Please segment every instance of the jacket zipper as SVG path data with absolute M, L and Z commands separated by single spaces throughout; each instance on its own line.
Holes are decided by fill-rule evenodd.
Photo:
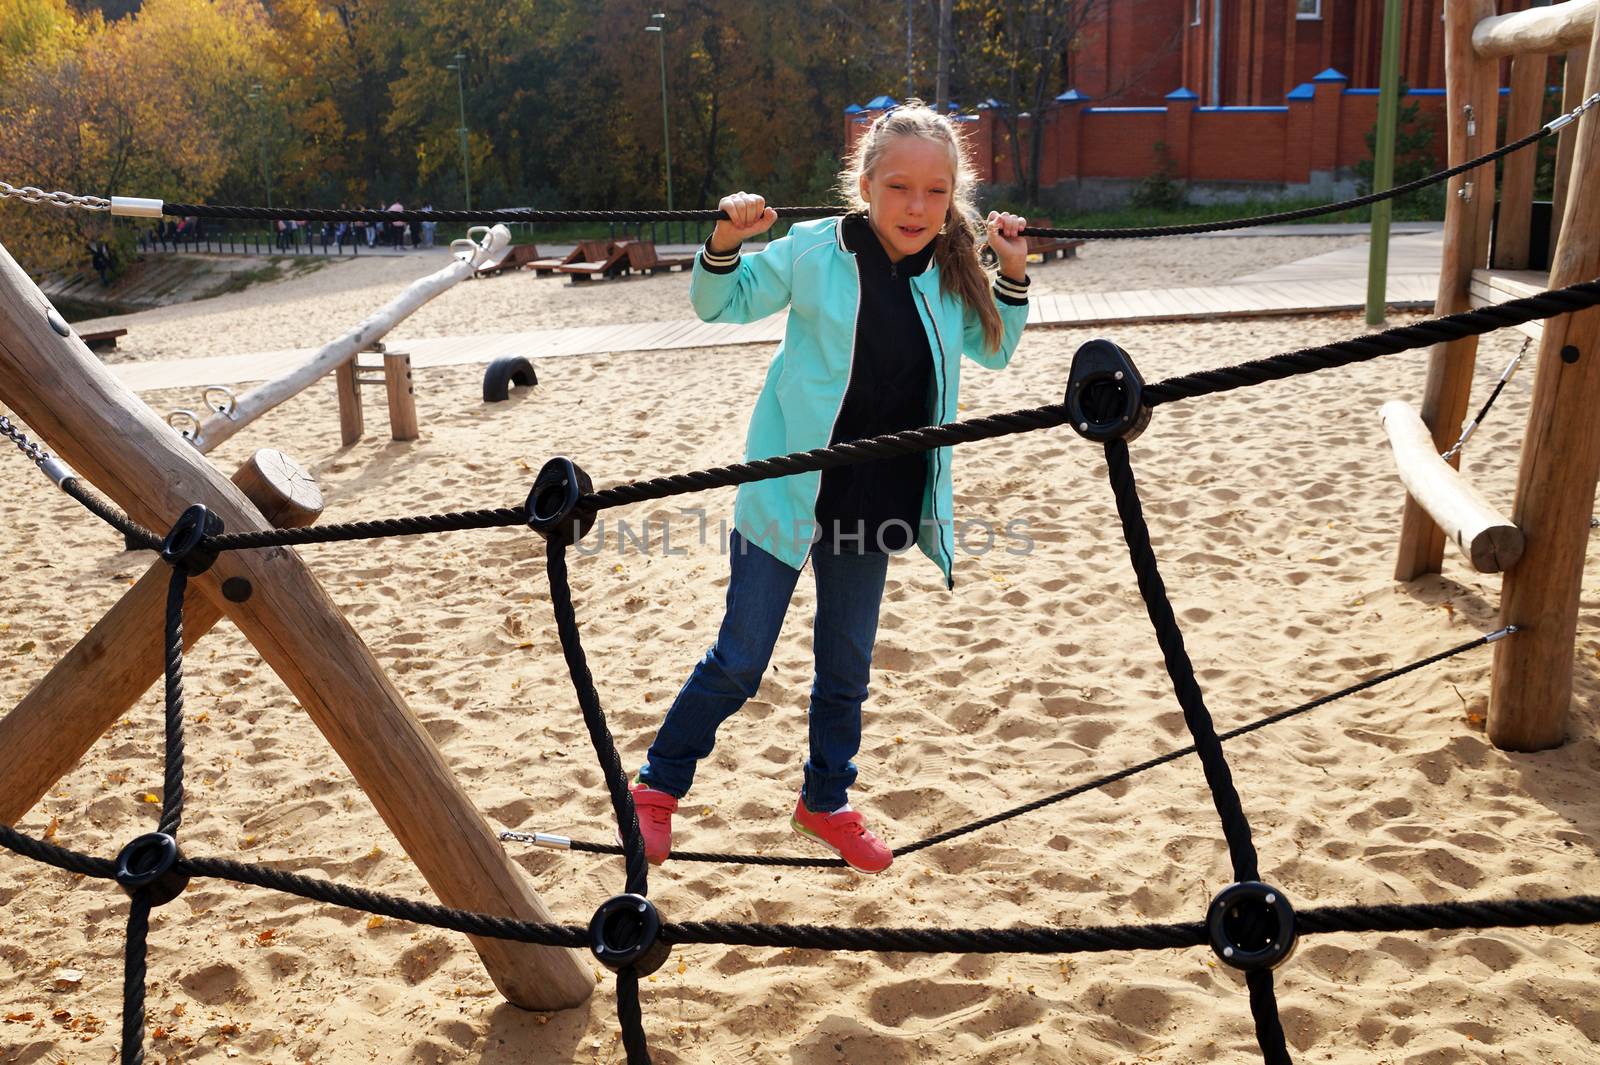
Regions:
M 929 321 L 933 327 L 935 338 L 940 350 L 936 371 L 938 409 L 935 413 L 935 424 L 942 424 L 944 388 L 944 347 L 941 333 L 935 316 L 925 294 L 919 289 L 918 294 L 928 315 Z M 932 452 L 934 460 L 934 482 L 930 495 L 932 500 L 933 514 L 941 555 L 944 555 L 947 566 L 947 584 L 953 587 L 953 560 L 944 549 L 943 538 L 937 511 L 938 496 L 937 489 L 940 467 L 940 449 L 936 448 Z
M 850 255 L 857 275 L 857 295 L 855 309 L 852 317 L 851 344 L 847 367 L 846 387 L 842 395 L 831 424 L 827 443 L 831 446 L 837 427 L 837 421 L 841 414 L 853 376 L 862 289 L 860 261 L 854 252 L 845 252 Z M 816 491 L 814 492 L 812 508 L 812 524 L 818 534 L 821 530 L 816 528 L 816 510 L 821 488 L 821 475 L 819 474 Z M 842 247 L 842 235 L 837 233 L 835 238 L 840 240 Z

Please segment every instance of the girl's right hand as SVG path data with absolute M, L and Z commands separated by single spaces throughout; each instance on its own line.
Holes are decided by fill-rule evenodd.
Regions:
M 723 198 L 719 203 L 719 209 L 728 216 L 726 220 L 719 220 L 710 239 L 711 250 L 721 253 L 732 253 L 747 238 L 769 230 L 777 222 L 777 214 L 775 210 L 767 206 L 763 197 L 743 192 L 737 192 Z

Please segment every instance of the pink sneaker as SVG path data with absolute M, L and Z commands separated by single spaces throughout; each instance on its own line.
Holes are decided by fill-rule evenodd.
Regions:
M 630 788 L 648 862 L 657 865 L 662 864 L 670 854 L 672 842 L 672 816 L 678 805 L 678 800 L 669 794 L 642 783 L 636 783 Z
M 878 873 L 888 868 L 893 860 L 892 851 L 875 835 L 866 829 L 862 815 L 854 810 L 830 814 L 815 813 L 807 809 L 802 801 L 798 801 L 790 824 L 798 834 L 823 844 L 841 857 L 852 867 L 865 873 Z

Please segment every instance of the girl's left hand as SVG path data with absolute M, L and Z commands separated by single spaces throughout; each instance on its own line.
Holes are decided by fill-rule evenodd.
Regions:
M 1013 280 L 1022 281 L 1026 273 L 1027 251 L 1027 238 L 1019 235 L 1027 223 L 1025 218 L 1014 214 L 991 211 L 987 218 L 987 231 L 986 242 L 994 251 L 999 261 L 1001 273 Z

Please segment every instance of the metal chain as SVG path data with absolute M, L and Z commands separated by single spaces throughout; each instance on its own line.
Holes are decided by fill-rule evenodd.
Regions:
M 34 204 L 44 203 L 63 208 L 76 208 L 92 211 L 110 211 L 111 201 L 101 197 L 77 195 L 60 191 L 48 192 L 33 186 L 16 187 L 0 179 L 0 199 L 17 198 L 27 203 Z
M 0 434 L 11 440 L 25 456 L 41 467 L 52 458 L 50 454 L 39 444 L 31 440 L 14 425 L 6 415 L 0 415 Z

